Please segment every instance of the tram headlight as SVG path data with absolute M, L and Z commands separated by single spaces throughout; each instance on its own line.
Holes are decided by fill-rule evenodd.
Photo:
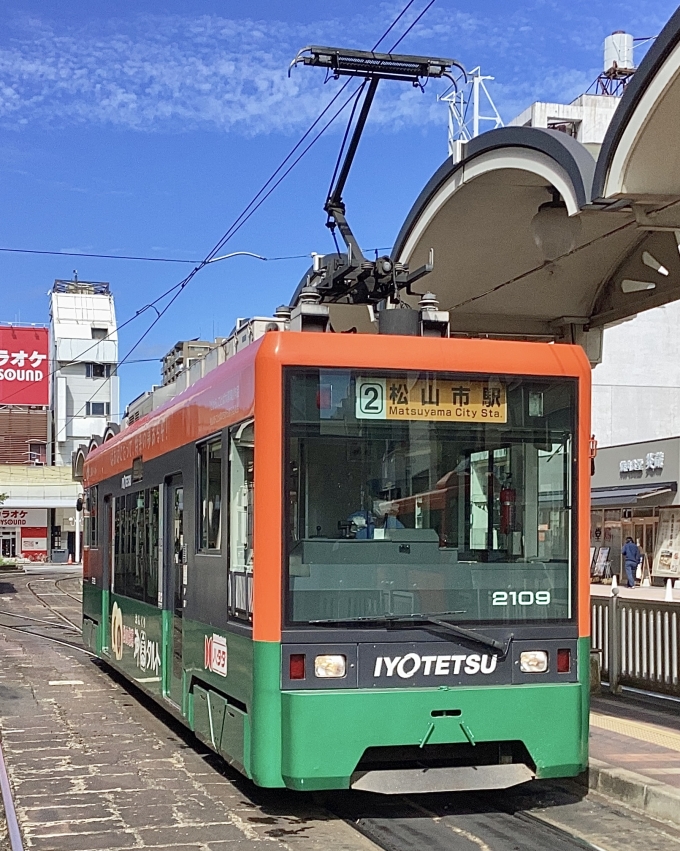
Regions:
M 524 673 L 545 673 L 548 669 L 548 654 L 546 651 L 537 650 L 533 651 L 524 651 L 520 653 L 519 662 L 520 670 Z
M 321 678 L 343 678 L 346 674 L 346 656 L 338 654 L 327 654 L 323 655 L 319 655 L 315 657 L 314 668 L 316 677 Z

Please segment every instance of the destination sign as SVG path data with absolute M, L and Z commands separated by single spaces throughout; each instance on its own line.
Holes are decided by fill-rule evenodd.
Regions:
M 357 419 L 444 421 L 455 422 L 507 422 L 506 386 L 496 379 L 486 381 L 469 381 L 457 379 L 427 378 L 423 379 L 359 377 L 356 381 L 355 415 Z

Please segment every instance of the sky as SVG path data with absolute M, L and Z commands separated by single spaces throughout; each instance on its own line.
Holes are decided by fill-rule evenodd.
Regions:
M 228 229 L 343 83 L 326 80 L 321 69 L 288 66 L 299 49 L 312 43 L 370 50 L 408 1 L 350 0 L 338 5 L 316 0 L 232 0 L 228 2 L 167 0 L 162 5 L 150 0 L 3 0 L 0 15 L 0 248 L 202 260 Z M 640 38 L 657 35 L 676 7 L 666 0 L 621 0 L 616 6 L 602 0 L 534 0 L 523 4 L 485 0 L 469 6 L 455 0 L 437 0 L 397 48 L 402 52 L 451 58 L 494 77 L 488 88 L 505 122 L 536 100 L 568 102 L 586 90 L 601 70 L 604 36 L 620 28 Z M 348 112 L 342 114 L 220 253 L 247 250 L 278 261 L 236 257 L 208 266 L 195 277 L 121 368 L 121 413 L 129 401 L 161 379 L 158 359 L 179 340 L 229 335 L 237 317 L 268 315 L 289 299 L 309 264 L 309 253 L 334 250 L 323 207 Z M 445 89 L 444 81 L 431 81 L 423 92 L 400 82 L 382 82 L 345 191 L 348 218 L 363 249 L 390 249 L 413 201 L 447 154 L 447 109 L 436 97 Z M 55 279 L 109 281 L 120 325 L 183 278 L 193 265 L 0 252 L 0 321 L 48 323 L 48 293 Z M 120 330 L 120 358 L 133 347 L 157 315 L 148 309 Z M 416 0 L 380 46 L 390 49 L 430 0 Z

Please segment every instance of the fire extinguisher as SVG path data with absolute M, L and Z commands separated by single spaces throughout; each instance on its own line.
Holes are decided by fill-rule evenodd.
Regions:
M 505 482 L 502 486 L 500 492 L 500 506 L 501 510 L 500 525 L 500 529 L 501 533 L 507 535 L 514 531 L 515 525 L 516 491 L 511 485 L 511 477 L 508 475 Z

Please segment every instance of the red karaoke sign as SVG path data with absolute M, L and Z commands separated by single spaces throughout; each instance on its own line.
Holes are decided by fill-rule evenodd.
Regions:
M 0 405 L 34 405 L 47 406 L 49 402 L 48 357 L 48 332 L 46 328 L 25 328 L 0 326 Z

